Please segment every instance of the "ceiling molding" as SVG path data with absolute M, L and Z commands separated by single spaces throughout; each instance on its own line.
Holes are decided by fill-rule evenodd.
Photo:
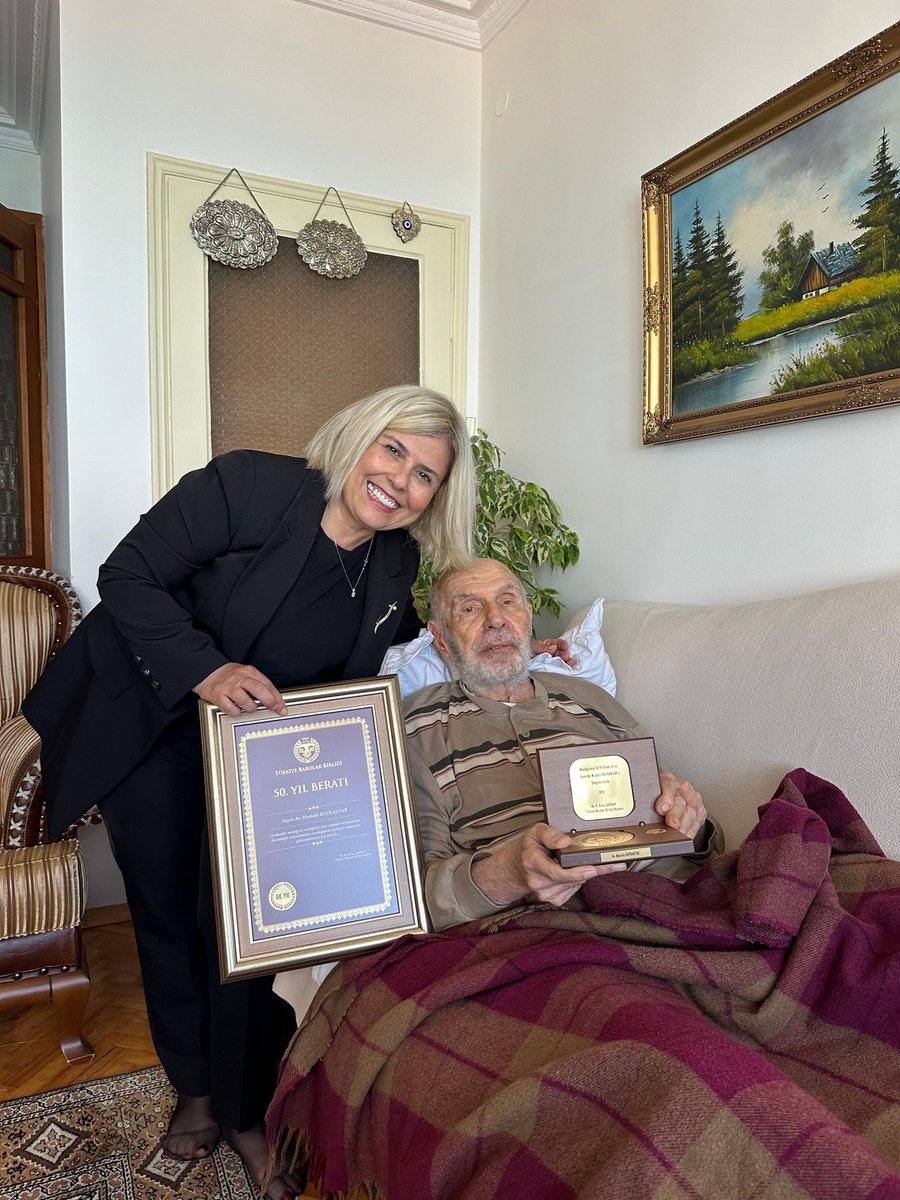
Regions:
M 0 0 L 0 147 L 35 153 L 39 151 L 41 119 L 47 54 L 46 49 L 49 0 Z
M 509 22 L 529 0 L 297 0 L 302 2 L 376 23 L 479 51 Z
M 48 11 L 51 0 L 0 0 L 0 147 L 35 153 L 39 152 L 47 52 Z M 479 51 L 524 7 L 528 0 L 297 0 L 309 4 L 408 32 Z

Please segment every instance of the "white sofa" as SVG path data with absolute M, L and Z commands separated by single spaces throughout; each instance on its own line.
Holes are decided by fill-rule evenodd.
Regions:
M 771 797 L 784 774 L 799 766 L 838 785 L 858 810 L 890 858 L 900 857 L 900 577 L 788 598 L 731 606 L 693 606 L 607 600 L 602 623 L 603 639 L 617 677 L 617 697 L 655 737 L 660 765 L 692 780 L 723 827 L 727 850 L 738 846 L 757 820 L 757 808 Z M 299 1017 L 305 1012 L 327 970 L 304 968 L 278 975 L 275 990 L 294 1005 Z
M 618 677 L 617 697 L 655 736 L 660 764 L 692 780 L 722 824 L 729 849 L 739 844 L 756 820 L 756 807 L 768 799 L 786 771 L 800 766 L 837 784 L 859 811 L 889 857 L 900 857 L 900 576 L 796 597 L 731 606 L 690 606 L 624 601 L 606 602 L 602 636 Z

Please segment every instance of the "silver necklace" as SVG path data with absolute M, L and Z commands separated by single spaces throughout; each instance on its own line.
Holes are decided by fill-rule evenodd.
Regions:
M 374 534 L 370 537 L 364 561 L 354 584 L 347 573 L 341 554 L 340 548 L 334 535 L 333 522 L 329 521 L 330 529 L 330 537 L 335 547 L 339 563 L 350 590 L 351 598 L 355 598 L 358 585 L 367 566 L 374 538 Z

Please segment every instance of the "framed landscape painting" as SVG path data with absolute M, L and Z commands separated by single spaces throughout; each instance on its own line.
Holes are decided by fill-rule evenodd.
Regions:
M 660 443 L 900 402 L 900 22 L 642 177 L 644 236 L 644 443 Z

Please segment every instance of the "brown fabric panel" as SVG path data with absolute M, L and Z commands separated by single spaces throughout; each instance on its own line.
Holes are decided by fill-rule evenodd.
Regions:
M 37 934 L 78 925 L 83 915 L 86 897 L 84 863 L 77 841 L 69 840 L 13 850 L 0 850 L 0 940 Z
M 50 598 L 39 590 L 4 580 L 0 580 L 0 687 L 0 723 L 7 721 L 18 712 L 23 699 L 46 665 L 56 633 L 57 617 Z
M 299 455 L 314 432 L 329 416 L 351 402 L 384 386 L 420 382 L 418 260 L 370 252 L 361 274 L 349 279 L 330 279 L 317 275 L 300 259 L 293 239 L 281 238 L 277 256 L 264 267 L 245 271 L 229 268 L 209 260 L 209 341 L 212 450 L 217 454 L 235 448 L 252 448 Z

